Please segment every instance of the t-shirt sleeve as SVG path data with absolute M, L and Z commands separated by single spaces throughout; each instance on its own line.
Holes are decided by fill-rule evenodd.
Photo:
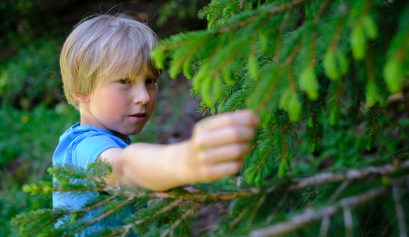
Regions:
M 101 134 L 94 134 L 96 135 L 88 136 L 78 141 L 76 145 L 72 151 L 72 161 L 74 166 L 78 166 L 86 169 L 89 164 L 96 161 L 98 157 L 101 153 L 107 149 L 115 147 L 120 147 L 115 141 L 108 136 Z

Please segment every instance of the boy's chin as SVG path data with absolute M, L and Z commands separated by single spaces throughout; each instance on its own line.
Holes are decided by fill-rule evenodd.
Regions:
M 137 127 L 133 129 L 128 131 L 126 134 L 127 136 L 139 134 L 143 129 L 144 126 L 140 127 Z
M 116 133 L 116 134 L 121 136 L 122 137 L 126 137 L 131 135 L 135 135 L 139 133 L 143 130 L 145 124 L 138 124 L 135 126 L 130 126 L 119 128 L 113 131 Z

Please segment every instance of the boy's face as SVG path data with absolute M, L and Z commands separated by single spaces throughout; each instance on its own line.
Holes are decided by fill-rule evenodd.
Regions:
M 78 96 L 80 103 L 81 125 L 91 125 L 108 130 L 120 136 L 126 136 L 140 132 L 152 114 L 156 102 L 158 86 L 158 78 L 146 72 L 141 72 L 131 78 L 125 77 L 120 73 L 115 73 L 105 78 L 101 78 L 96 84 L 93 92 L 89 95 L 85 95 Z

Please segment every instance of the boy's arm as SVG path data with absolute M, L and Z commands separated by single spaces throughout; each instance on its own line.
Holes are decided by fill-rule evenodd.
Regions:
M 254 130 L 258 123 L 257 118 L 249 111 L 236 112 L 213 116 L 205 119 L 196 124 L 191 139 L 180 143 L 169 145 L 145 144 L 139 143 L 131 144 L 126 149 L 114 148 L 108 149 L 101 154 L 102 159 L 110 163 L 113 168 L 113 173 L 107 179 L 108 184 L 113 185 L 120 183 L 144 187 L 156 191 L 161 191 L 183 185 L 199 182 L 209 182 L 217 180 L 223 177 L 234 175 L 240 170 L 244 153 L 249 149 L 249 144 L 254 136 Z

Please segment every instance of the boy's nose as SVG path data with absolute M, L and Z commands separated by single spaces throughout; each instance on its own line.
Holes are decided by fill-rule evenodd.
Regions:
M 136 104 L 143 104 L 143 105 L 147 104 L 150 100 L 150 96 L 145 86 L 146 85 L 139 85 L 141 86 L 135 85 L 132 91 L 133 99 L 133 103 Z

